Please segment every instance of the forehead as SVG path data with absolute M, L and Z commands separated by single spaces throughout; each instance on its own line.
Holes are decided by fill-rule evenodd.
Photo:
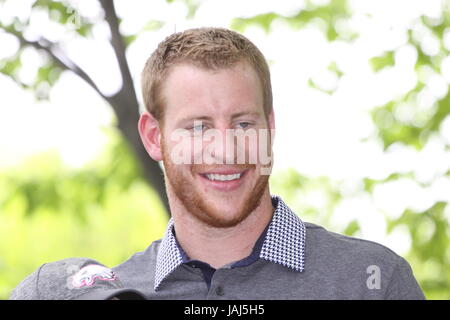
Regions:
M 217 115 L 249 109 L 263 113 L 263 100 L 262 87 L 257 73 L 247 62 L 239 62 L 230 67 L 214 70 L 210 70 L 189 64 L 179 64 L 172 67 L 167 76 L 162 91 L 163 96 L 165 103 L 165 115 L 174 118 L 194 112 L 213 113 Z

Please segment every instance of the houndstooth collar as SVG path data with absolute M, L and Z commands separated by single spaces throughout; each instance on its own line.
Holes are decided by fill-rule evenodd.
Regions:
M 277 205 L 265 238 L 258 258 L 276 263 L 300 272 L 304 271 L 305 259 L 305 243 L 306 231 L 305 226 L 301 219 L 277 196 L 272 196 L 272 202 Z M 182 257 L 175 237 L 173 231 L 173 219 L 170 219 L 164 237 L 161 242 L 157 256 L 154 288 L 157 292 L 162 281 L 178 267 L 183 263 Z

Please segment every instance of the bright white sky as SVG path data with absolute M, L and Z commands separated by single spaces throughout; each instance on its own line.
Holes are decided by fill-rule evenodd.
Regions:
M 404 179 L 377 187 L 372 198 L 364 193 L 352 194 L 341 204 L 333 218 L 336 224 L 345 224 L 357 216 L 362 226 L 363 237 L 384 243 L 401 253 L 408 249 L 409 241 L 401 230 L 386 237 L 383 218 L 380 212 L 396 217 L 407 207 L 424 210 L 439 200 L 449 200 L 450 180 L 441 176 L 450 167 L 450 153 L 445 150 L 445 143 L 450 144 L 450 116 L 446 120 L 440 131 L 421 152 L 399 145 L 394 146 L 384 154 L 380 143 L 373 139 L 362 143 L 363 138 L 373 137 L 375 128 L 368 113 L 371 109 L 398 97 L 415 86 L 418 79 L 413 69 L 418 54 L 406 41 L 406 31 L 422 13 L 434 19 L 440 19 L 443 0 L 376 0 L 355 0 L 350 2 L 354 14 L 350 21 L 339 23 L 340 28 L 358 30 L 360 37 L 352 44 L 341 42 L 328 43 L 320 29 L 320 20 L 297 32 L 275 20 L 272 33 L 266 35 L 261 29 L 251 28 L 244 33 L 262 50 L 271 64 L 277 130 L 275 144 L 275 172 L 290 167 L 310 176 L 325 175 L 338 180 L 345 180 L 349 190 L 357 189 L 361 177 L 383 178 L 394 172 L 414 171 L 419 182 L 432 183 L 430 187 L 423 187 L 411 179 Z M 0 75 L 0 168 L 15 165 L 31 154 L 51 149 L 57 149 L 68 166 L 79 167 L 97 155 L 107 140 L 101 129 L 109 126 L 112 120 L 111 110 L 96 93 L 81 80 L 72 74 L 64 73 L 52 91 L 50 102 L 35 103 L 32 94 L 21 89 L 9 79 Z M 200 26 L 217 26 L 228 27 L 232 18 L 249 16 L 272 11 L 288 15 L 302 8 L 304 1 L 295 0 L 273 1 L 250 0 L 204 1 L 194 20 L 185 20 L 187 9 L 182 2 L 121 0 L 115 2 L 117 11 L 124 21 L 121 26 L 123 34 L 133 34 L 139 31 L 152 19 L 166 21 L 163 28 L 155 32 L 144 32 L 130 47 L 127 53 L 135 84 L 139 86 L 139 75 L 145 61 L 161 40 L 173 32 Z M 53 41 L 61 39 L 70 57 L 86 69 L 105 94 L 113 94 L 121 85 L 112 50 L 107 45 L 108 30 L 106 24 L 97 24 L 93 30 L 96 40 L 77 40 L 56 24 L 48 22 L 45 13 L 34 16 L 31 22 L 33 29 L 26 36 L 32 38 L 41 33 Z M 435 101 L 446 95 L 450 81 L 450 57 L 442 65 L 441 75 L 426 69 L 421 75 L 429 83 L 421 94 L 417 108 L 428 111 Z M 0 7 L 0 21 L 7 24 L 13 16 L 27 17 L 29 0 L 14 0 Z M 374 74 L 367 60 L 391 49 L 396 49 L 395 66 Z M 42 58 L 32 50 L 27 50 L 23 57 L 23 70 L 20 75 L 25 82 L 32 80 Z M 431 55 L 438 53 L 438 41 L 420 25 L 416 25 L 414 33 L 421 41 L 423 50 Z M 12 37 L 0 33 L 0 59 L 14 53 L 19 46 Z M 99 11 L 97 1 L 71 1 L 85 17 L 95 17 Z M 337 89 L 333 95 L 327 95 L 307 86 L 310 77 L 324 90 Z M 333 62 L 346 74 L 340 80 L 326 68 Z M 401 116 L 412 117 L 412 107 L 405 104 Z M 450 49 L 450 28 L 444 40 L 446 47 Z M 314 0 L 325 4 L 328 0 Z

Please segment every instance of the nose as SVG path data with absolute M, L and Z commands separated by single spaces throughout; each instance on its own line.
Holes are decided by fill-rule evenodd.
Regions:
M 221 126 L 211 130 L 207 130 L 204 138 L 208 141 L 205 145 L 203 155 L 206 164 L 209 160 L 215 164 L 236 164 L 236 145 L 235 141 L 234 130 L 227 126 Z

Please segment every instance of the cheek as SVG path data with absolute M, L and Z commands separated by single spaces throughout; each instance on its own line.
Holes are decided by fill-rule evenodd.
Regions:
M 263 128 L 258 129 L 254 129 L 246 130 L 245 137 L 238 137 L 237 141 L 238 159 L 240 162 L 245 156 L 246 164 L 251 164 L 255 165 L 260 164 L 265 164 L 266 162 L 267 155 L 270 155 L 271 151 L 270 144 L 270 134 L 267 129 Z
M 202 150 L 198 146 L 198 139 L 194 139 L 186 130 L 177 129 L 172 132 L 164 141 L 164 156 L 166 160 L 174 164 L 181 165 L 189 165 L 195 163 L 196 152 L 199 152 L 195 150 Z
M 267 157 L 271 157 L 272 153 L 273 137 L 274 133 L 274 129 L 261 129 L 259 134 L 258 143 L 258 147 L 259 163 L 264 164 L 262 165 L 268 164 L 268 162 Z

